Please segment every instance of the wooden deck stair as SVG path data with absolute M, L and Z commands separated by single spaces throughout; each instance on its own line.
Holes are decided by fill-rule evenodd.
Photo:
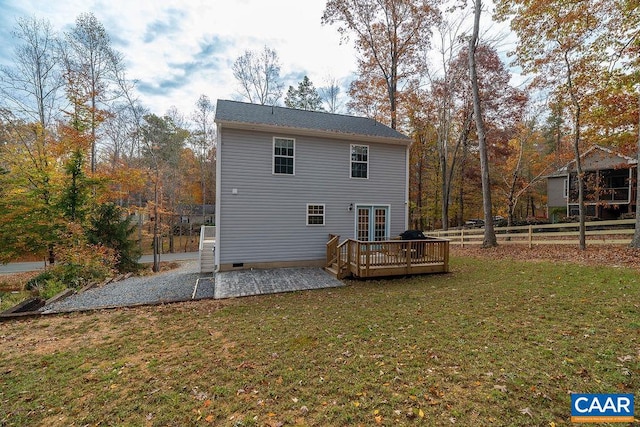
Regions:
M 215 226 L 202 226 L 201 230 L 199 251 L 200 273 L 213 273 L 215 270 Z
M 214 253 L 215 245 L 215 241 L 204 241 L 200 253 L 200 273 L 210 273 L 214 272 L 215 266 L 215 258 Z

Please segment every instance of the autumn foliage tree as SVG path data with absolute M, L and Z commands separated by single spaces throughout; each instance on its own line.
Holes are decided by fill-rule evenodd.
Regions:
M 194 119 L 192 147 L 185 147 L 184 142 L 191 135 L 177 111 L 149 122 L 150 113 L 135 97 L 134 82 L 127 80 L 122 55 L 112 47 L 108 31 L 91 13 L 79 15 L 64 33 L 54 31 L 49 22 L 35 18 L 19 19 L 13 33 L 15 44 L 14 55 L 9 62 L 0 66 L 0 263 L 26 257 L 47 258 L 64 280 L 72 280 L 73 274 L 88 274 L 92 271 L 135 268 L 138 254 L 132 250 L 130 217 L 137 220 L 138 241 L 135 247 L 142 248 L 147 235 L 143 230 L 144 210 L 158 208 L 162 213 L 162 231 L 170 237 L 170 251 L 178 213 L 197 202 L 214 203 L 214 175 L 215 153 L 211 102 L 205 97 L 198 102 L 200 115 Z M 152 150 L 145 150 L 144 125 L 165 130 L 166 139 L 156 138 Z M 159 195 L 157 204 L 145 187 L 149 181 L 158 183 Z M 154 158 L 158 160 L 159 179 L 155 180 Z
M 115 75 L 123 66 L 121 54 L 112 48 L 110 38 L 101 22 L 91 13 L 83 13 L 78 16 L 74 27 L 67 33 L 62 51 L 65 64 L 65 72 L 68 88 L 72 88 L 78 98 L 83 98 L 85 108 L 88 114 L 87 124 L 91 138 L 90 155 L 90 172 L 95 175 L 98 162 L 98 127 L 105 119 L 109 109 L 108 103 L 118 96 Z
M 377 85 L 380 81 L 384 82 L 389 111 L 388 123 L 395 129 L 398 121 L 398 96 L 402 83 L 415 79 L 426 65 L 424 59 L 427 51 L 430 46 L 431 28 L 441 18 L 436 2 L 424 0 L 328 0 L 322 18 L 322 24 L 335 24 L 345 41 L 351 33 L 355 36 L 355 48 L 362 56 L 358 61 L 360 76 L 358 80 L 365 86 L 369 80 Z M 364 80 L 368 76 L 377 78 Z
M 638 38 L 638 13 L 631 13 L 635 18 L 629 19 L 629 2 L 621 1 L 604 2 L 595 0 L 576 2 L 567 2 L 559 0 L 543 0 L 532 2 L 521 0 L 503 0 L 498 2 L 498 17 L 511 20 L 511 26 L 520 38 L 516 51 L 517 63 L 522 66 L 524 72 L 535 75 L 534 85 L 551 91 L 560 102 L 565 102 L 571 115 L 573 125 L 572 134 L 572 148 L 576 166 L 580 230 L 580 249 L 586 249 L 585 233 L 584 176 L 580 158 L 585 145 L 585 128 L 594 130 L 599 127 L 594 119 L 608 102 L 597 94 L 613 94 L 610 90 L 613 76 L 619 72 L 618 60 L 626 55 L 628 45 Z M 602 141 L 597 132 L 590 134 L 590 143 Z

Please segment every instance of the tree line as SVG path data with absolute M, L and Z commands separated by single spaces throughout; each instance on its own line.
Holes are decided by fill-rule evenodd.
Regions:
M 584 172 L 581 168 L 581 154 L 596 143 L 637 158 L 640 149 L 639 97 L 640 6 L 627 0 L 608 2 L 592 0 L 586 2 L 498 0 L 494 10 L 488 10 L 481 0 L 466 2 L 427 0 L 327 0 L 321 22 L 336 27 L 345 42 L 353 42 L 358 53 L 356 78 L 349 84 L 347 108 L 348 112 L 374 118 L 413 137 L 410 165 L 410 221 L 415 229 L 459 227 L 469 218 L 484 217 L 485 229 L 484 246 L 495 246 L 494 217 L 505 217 L 508 224 L 545 215 L 546 194 L 544 177 L 573 160 L 577 167 L 582 249 L 584 245 Z M 251 102 L 276 104 L 283 94 L 276 52 L 265 47 L 264 54 L 248 52 L 234 64 L 234 75 L 242 84 L 239 94 Z M 498 49 L 502 38 L 489 38 L 480 26 L 480 16 L 489 14 L 495 21 L 509 23 L 518 40 L 508 65 Z M 284 105 L 299 108 L 323 110 L 307 76 L 296 89 L 290 86 Z M 530 82 L 514 86 L 509 66 L 519 67 Z M 248 65 L 262 73 L 245 74 Z
M 640 158 L 639 82 L 640 78 L 640 5 L 632 1 L 497 0 L 495 10 L 488 10 L 481 0 L 466 2 L 427 0 L 328 0 L 322 18 L 323 24 L 334 25 L 345 38 L 352 37 L 358 54 L 358 75 L 351 84 L 349 105 L 352 111 L 376 118 L 413 136 L 410 170 L 411 220 L 415 228 L 445 228 L 460 224 L 471 215 L 484 217 L 485 227 L 484 246 L 494 246 L 493 217 L 504 214 L 510 223 L 518 216 L 535 216 L 545 202 L 542 177 L 573 159 L 576 163 L 579 191 L 581 249 L 585 247 L 584 172 L 581 168 L 581 154 L 593 144 L 608 146 L 624 154 Z M 490 39 L 480 24 L 483 14 L 510 25 L 518 40 L 515 48 L 509 55 L 531 82 L 522 88 L 512 86 L 508 69 L 497 50 L 501 39 Z M 640 214 L 637 215 L 636 245 L 640 247 Z M 531 94 L 542 94 L 543 103 Z
M 20 18 L 12 33 L 15 43 L 13 62 L 0 68 L 0 259 L 4 262 L 28 255 L 41 256 L 45 253 L 50 264 L 75 265 L 89 264 L 102 265 L 101 273 L 135 268 L 144 241 L 150 240 L 154 254 L 160 253 L 159 238 L 165 235 L 173 246 L 173 236 L 187 231 L 180 224 L 180 215 L 204 216 L 206 206 L 214 203 L 215 185 L 215 130 L 213 122 L 214 105 L 205 94 L 195 101 L 192 113 L 187 118 L 173 107 L 162 116 L 151 113 L 134 95 L 134 82 L 127 77 L 123 55 L 113 48 L 108 32 L 92 13 L 78 15 L 74 26 L 64 33 L 56 32 L 47 20 L 35 18 Z M 154 226 L 143 229 L 141 218 L 147 218 Z
M 544 0 L 532 4 L 523 0 L 499 0 L 494 11 L 484 9 L 481 1 L 443 3 L 436 0 L 328 0 L 320 22 L 336 28 L 346 42 L 355 43 L 358 71 L 348 87 L 347 102 L 342 104 L 341 84 L 334 78 L 318 90 L 307 76 L 284 92 L 277 52 L 266 45 L 262 51 L 245 51 L 231 66 L 238 88 L 237 97 L 250 102 L 332 112 L 347 112 L 374 118 L 413 137 L 410 156 L 410 219 L 412 227 L 420 229 L 458 227 L 468 218 L 485 217 L 485 247 L 494 245 L 493 218 L 499 214 L 511 222 L 540 215 L 545 203 L 543 176 L 574 159 L 581 179 L 580 154 L 592 144 L 606 145 L 631 156 L 640 152 L 638 101 L 640 30 L 638 6 L 628 0 L 575 2 Z M 82 251 L 87 254 L 113 253 L 113 266 L 122 255 L 99 231 L 113 227 L 152 236 L 154 253 L 159 252 L 159 238 L 183 233 L 180 218 L 186 207 L 201 206 L 201 213 L 215 201 L 215 150 L 214 107 L 209 97 L 201 95 L 188 118 L 173 108 L 161 116 L 151 113 L 134 95 L 135 83 L 127 77 L 122 54 L 113 48 L 107 31 L 92 14 L 81 14 L 69 31 L 57 34 L 46 20 L 21 18 L 13 33 L 16 44 L 13 64 L 0 70 L 0 260 L 7 261 L 21 255 L 48 253 L 51 260 Z M 488 38 L 479 25 L 483 13 L 508 22 L 520 39 L 511 58 L 531 80 L 526 86 L 514 87 L 506 60 L 498 50 L 500 40 Z M 134 227 L 142 215 L 152 220 L 150 228 Z M 543 102 L 531 94 L 544 94 Z

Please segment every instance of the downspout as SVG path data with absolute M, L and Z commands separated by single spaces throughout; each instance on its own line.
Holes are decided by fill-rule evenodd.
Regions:
M 222 148 L 221 136 L 222 132 L 222 125 L 218 122 L 216 132 L 216 160 L 215 164 L 216 170 L 216 188 L 215 211 L 215 234 L 214 257 L 214 273 L 218 273 L 220 269 L 220 253 L 221 213 L 221 170 Z
M 407 144 L 405 152 L 405 199 L 404 197 L 405 216 L 404 214 L 405 219 L 404 230 L 408 230 L 409 228 L 409 184 L 410 174 L 409 170 L 410 166 L 410 144 Z

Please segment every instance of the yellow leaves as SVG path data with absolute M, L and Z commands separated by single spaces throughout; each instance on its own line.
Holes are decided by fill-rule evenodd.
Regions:
M 413 408 L 410 410 L 412 411 L 407 414 L 410 418 L 414 418 L 419 417 L 417 418 L 423 419 L 425 416 L 425 412 L 420 408 Z

